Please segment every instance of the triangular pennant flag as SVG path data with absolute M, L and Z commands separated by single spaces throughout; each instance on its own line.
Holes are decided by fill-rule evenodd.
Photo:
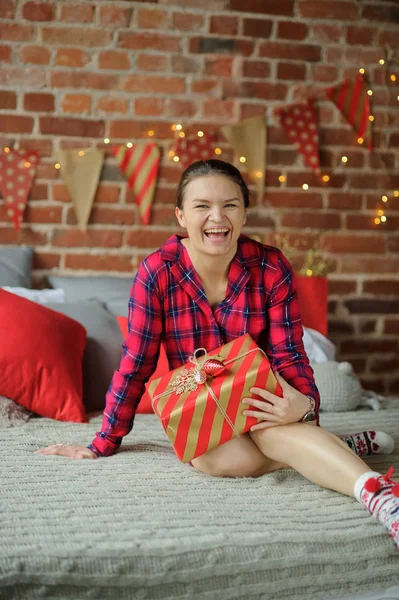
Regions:
M 370 151 L 372 148 L 372 125 L 370 119 L 370 97 L 368 93 L 368 86 L 362 75 L 358 74 L 354 81 L 345 80 L 337 86 L 331 87 L 327 89 L 327 95 L 338 108 L 356 132 L 363 141 Z
M 119 164 L 120 169 L 127 179 L 129 187 L 133 193 L 135 201 L 138 207 L 142 223 L 146 225 L 149 223 L 159 166 L 160 158 L 160 151 L 158 147 L 155 143 L 142 143 L 135 144 L 130 148 L 123 146 L 117 146 L 113 148 L 113 152 Z
M 228 141 L 236 153 L 241 157 L 245 157 L 245 163 L 249 176 L 256 186 L 258 194 L 258 203 L 263 198 L 265 183 L 266 159 L 266 126 L 264 117 L 254 117 L 245 120 L 235 125 L 222 126 L 221 130 Z
M 64 150 L 56 152 L 56 154 L 65 183 L 70 194 L 80 229 L 85 230 L 89 219 L 101 172 L 104 158 L 104 151 L 97 149 L 88 149 L 84 150 Z
M 279 121 L 281 126 L 286 132 L 292 143 L 296 146 L 303 156 L 306 164 L 319 175 L 320 173 L 319 140 L 317 125 L 317 118 L 314 98 L 308 98 L 305 102 L 301 102 L 276 109 L 275 114 Z
M 4 200 L 7 215 L 13 223 L 16 230 L 19 231 L 28 196 L 34 179 L 39 161 L 39 156 L 37 152 L 29 150 L 16 150 L 5 147 L 3 151 L 0 155 L 0 187 Z
M 192 163 L 199 160 L 206 160 L 211 158 L 215 158 L 214 148 L 215 144 L 216 136 L 205 132 L 200 132 L 200 135 L 196 134 L 187 134 L 183 137 L 178 137 L 176 141 L 171 145 L 169 154 L 178 158 L 184 170 Z

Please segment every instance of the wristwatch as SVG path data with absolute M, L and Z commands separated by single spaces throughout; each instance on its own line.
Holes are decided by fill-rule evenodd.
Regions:
M 305 414 L 298 422 L 307 422 L 312 421 L 316 419 L 315 406 L 315 400 L 309 396 L 306 397 L 309 399 L 309 409 Z

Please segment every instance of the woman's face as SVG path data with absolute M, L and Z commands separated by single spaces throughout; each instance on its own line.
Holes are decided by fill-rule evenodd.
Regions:
M 240 234 L 247 215 L 240 186 L 227 177 L 220 175 L 209 175 L 195 177 L 185 187 L 183 203 L 183 209 L 176 208 L 175 213 L 180 225 L 186 229 L 190 240 L 190 247 L 196 251 L 217 256 L 228 254 L 236 249 L 237 240 Z

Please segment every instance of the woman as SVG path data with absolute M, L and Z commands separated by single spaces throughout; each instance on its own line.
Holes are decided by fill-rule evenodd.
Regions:
M 147 257 L 140 265 L 132 287 L 129 303 L 129 334 L 123 345 L 123 354 L 119 369 L 115 372 L 107 394 L 102 427 L 89 447 L 61 445 L 40 449 L 37 453 L 56 454 L 73 458 L 94 458 L 111 455 L 118 449 L 124 436 L 132 429 L 136 409 L 144 390 L 144 385 L 155 369 L 159 355 L 160 343 L 164 342 L 171 370 L 180 367 L 200 346 L 210 350 L 248 332 L 267 354 L 283 392 L 283 398 L 258 388 L 251 389 L 264 400 L 244 399 L 248 407 L 244 414 L 264 419 L 247 433 L 194 459 L 191 466 L 212 476 L 255 477 L 290 466 L 316 484 L 356 498 L 387 527 L 399 547 L 399 486 L 389 476 L 374 472 L 339 438 L 319 426 L 319 395 L 302 341 L 302 331 L 295 285 L 290 264 L 278 248 L 263 245 L 240 234 L 246 220 L 249 201 L 248 189 L 238 170 L 230 164 L 215 160 L 193 163 L 183 174 L 177 192 L 176 216 L 181 226 L 187 230 L 187 237 L 172 236 L 161 249 Z

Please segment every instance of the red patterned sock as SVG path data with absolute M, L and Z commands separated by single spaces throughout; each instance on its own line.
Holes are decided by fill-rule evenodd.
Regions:
M 382 475 L 377 472 L 370 471 L 363 474 L 355 481 L 354 492 L 356 499 L 366 507 L 368 511 L 382 523 L 386 527 L 393 538 L 396 545 L 399 549 L 399 484 L 392 479 L 394 469 L 392 466 L 386 475 Z
M 347 436 L 340 436 L 340 439 L 346 442 L 350 449 L 360 456 L 364 455 L 381 454 L 391 454 L 395 448 L 395 443 L 392 436 L 384 432 L 380 431 L 370 430 L 356 433 Z

